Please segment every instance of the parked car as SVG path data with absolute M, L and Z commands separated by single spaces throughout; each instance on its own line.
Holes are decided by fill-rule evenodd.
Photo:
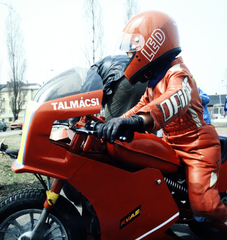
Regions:
M 8 127 L 6 123 L 2 121 L 0 121 L 0 130 L 5 131 L 6 131 Z
M 22 129 L 23 125 L 23 120 L 19 119 L 14 122 L 10 124 L 9 125 L 10 129 L 13 130 L 17 128 Z

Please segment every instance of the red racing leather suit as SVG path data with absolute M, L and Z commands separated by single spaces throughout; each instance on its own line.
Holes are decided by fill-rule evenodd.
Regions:
M 216 185 L 217 180 L 221 163 L 221 155 L 219 138 L 213 126 L 204 122 L 203 115 L 203 109 L 200 96 L 195 82 L 190 72 L 185 65 L 181 57 L 173 61 L 170 68 L 167 72 L 162 80 L 153 88 L 147 88 L 139 103 L 133 108 L 124 114 L 122 117 L 128 117 L 134 114 L 145 113 L 149 112 L 154 120 L 154 125 L 152 132 L 163 129 L 163 140 L 172 146 L 178 154 L 186 167 L 186 171 L 190 204 L 195 216 L 203 216 L 212 221 L 223 223 L 227 221 L 227 209 L 224 204 L 220 202 L 220 197 Z

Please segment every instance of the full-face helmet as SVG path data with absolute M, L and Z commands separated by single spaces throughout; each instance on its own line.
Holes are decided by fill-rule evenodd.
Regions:
M 132 85 L 139 81 L 143 82 L 148 81 L 149 74 L 152 74 L 152 70 L 154 69 L 170 56 L 177 56 L 181 51 L 179 40 L 178 28 L 174 20 L 166 14 L 161 12 L 155 11 L 147 11 L 137 15 L 130 20 L 126 26 L 123 31 L 123 36 L 120 42 L 120 50 L 122 50 L 128 54 L 130 61 L 124 72 L 126 77 Z

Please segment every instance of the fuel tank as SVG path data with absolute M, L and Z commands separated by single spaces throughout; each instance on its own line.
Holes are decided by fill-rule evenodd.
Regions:
M 113 144 L 108 144 L 107 147 L 110 155 L 114 158 L 116 162 L 129 166 L 141 169 L 149 167 L 150 168 L 155 168 L 159 170 L 164 173 L 171 173 L 176 172 L 181 165 L 180 163 L 180 159 L 176 152 L 166 143 L 160 138 L 153 134 L 145 133 L 146 134 L 135 133 L 134 140 L 130 143 L 117 141 Z

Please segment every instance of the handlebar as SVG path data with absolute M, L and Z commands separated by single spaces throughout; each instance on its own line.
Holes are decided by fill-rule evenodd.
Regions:
M 97 123 L 99 124 L 93 123 L 88 122 L 85 127 L 82 127 L 78 128 L 74 126 L 74 125 L 69 128 L 74 131 L 78 134 L 91 135 L 93 135 L 97 137 L 97 125 L 103 124 L 105 123 L 99 122 Z M 122 134 L 118 136 L 117 140 L 121 141 L 122 142 L 126 142 L 130 143 L 133 140 L 134 136 L 134 132 L 130 129 L 126 129 L 121 133 Z

